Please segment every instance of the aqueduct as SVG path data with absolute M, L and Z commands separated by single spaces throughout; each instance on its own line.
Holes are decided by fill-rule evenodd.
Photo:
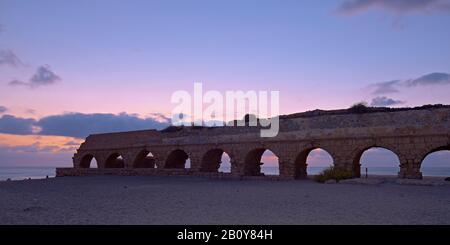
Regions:
M 280 133 L 274 138 L 260 138 L 260 128 L 247 126 L 243 127 L 187 127 L 161 131 L 151 130 L 89 135 L 73 156 L 73 168 L 57 168 L 57 176 L 105 174 L 130 175 L 191 175 L 224 176 L 219 171 L 222 153 L 227 153 L 231 160 L 231 172 L 227 176 L 234 177 L 261 176 L 261 156 L 266 149 L 271 151 L 279 158 L 279 178 L 288 179 L 306 178 L 307 174 L 307 156 L 312 150 L 320 148 L 326 151 L 332 156 L 335 167 L 353 171 L 355 178 L 360 176 L 360 158 L 364 151 L 372 147 L 381 147 L 390 150 L 396 154 L 400 162 L 398 178 L 422 179 L 421 164 L 426 155 L 439 150 L 450 150 L 450 106 L 426 106 L 418 108 L 401 108 L 397 109 L 373 108 L 367 111 L 353 111 L 349 109 L 326 111 L 319 110 L 288 115 L 280 117 Z M 90 168 L 90 162 L 94 157 L 99 168 Z M 186 167 L 187 158 L 190 162 L 190 168 Z

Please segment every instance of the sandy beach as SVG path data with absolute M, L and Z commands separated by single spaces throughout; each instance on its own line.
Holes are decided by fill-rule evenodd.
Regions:
M 429 186 L 410 184 L 398 184 L 394 178 L 381 181 L 374 178 L 367 184 L 340 183 L 336 184 L 321 184 L 308 180 L 296 181 L 230 180 L 184 177 L 149 177 L 99 176 L 97 177 L 66 177 L 37 180 L 5 181 L 0 182 L 0 224 L 450 224 L 450 185 L 443 182 L 438 186 Z

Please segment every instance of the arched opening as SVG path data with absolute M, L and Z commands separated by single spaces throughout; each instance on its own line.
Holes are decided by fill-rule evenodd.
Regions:
M 98 168 L 98 166 L 97 162 L 95 158 L 92 154 L 86 154 L 82 159 L 80 163 L 80 167 L 83 168 Z
M 251 176 L 276 175 L 279 175 L 279 166 L 278 157 L 271 151 L 267 149 L 263 148 L 258 148 L 260 149 L 255 149 L 249 152 L 245 158 L 244 175 Z
M 123 168 L 125 167 L 125 163 L 123 158 L 120 154 L 116 153 L 112 153 L 107 159 L 105 163 L 105 168 Z
M 295 161 L 295 178 L 307 178 L 308 174 L 310 175 L 314 175 L 319 173 L 325 169 L 333 165 L 334 161 L 331 155 L 325 150 L 321 148 L 312 148 L 305 150 L 298 155 Z
M 400 162 L 398 156 L 392 151 L 386 148 L 380 147 L 370 147 L 360 152 L 355 158 L 353 163 L 354 169 L 354 173 L 355 177 L 365 176 L 367 169 L 367 174 L 380 175 L 397 175 L 399 171 Z
M 165 164 L 165 168 L 179 168 L 181 169 L 190 167 L 190 162 L 188 154 L 184 151 L 179 149 L 172 151 L 167 158 Z
M 136 157 L 133 163 L 133 168 L 154 168 L 156 167 L 155 162 L 155 158 L 153 154 L 150 151 L 146 150 L 142 150 Z
M 226 173 L 231 173 L 231 158 L 225 151 L 222 155 L 221 159 L 221 163 L 219 168 L 219 172 Z
M 443 146 L 445 147 L 440 147 L 433 150 L 428 153 L 421 162 L 421 166 L 420 170 L 423 176 L 443 176 L 450 177 L 450 146 Z
M 228 154 L 221 149 L 214 149 L 210 150 L 203 156 L 200 171 L 203 172 L 231 172 L 231 167 L 230 158 Z

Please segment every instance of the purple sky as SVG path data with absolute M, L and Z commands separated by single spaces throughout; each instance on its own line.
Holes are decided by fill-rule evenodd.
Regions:
M 281 114 L 317 109 L 346 108 L 361 100 L 375 106 L 412 106 L 437 103 L 450 104 L 450 0 L 354 0 L 306 1 L 230 0 L 225 1 L 179 0 L 94 0 L 64 1 L 0 0 L 0 165 L 25 164 L 32 159 L 51 164 L 70 164 L 70 157 L 77 144 L 65 147 L 52 136 L 64 136 L 67 142 L 77 142 L 89 133 L 164 127 L 166 119 L 173 107 L 169 100 L 173 91 L 181 89 L 192 91 L 194 82 L 203 82 L 205 90 L 280 90 Z

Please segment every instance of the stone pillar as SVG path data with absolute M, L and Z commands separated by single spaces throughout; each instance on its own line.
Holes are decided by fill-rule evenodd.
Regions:
M 360 178 L 361 176 L 361 165 L 358 161 L 358 163 L 353 163 L 353 169 L 352 167 L 353 176 L 356 178 Z
M 295 172 L 296 170 L 295 177 L 297 179 L 307 179 L 308 175 L 307 170 L 307 165 L 308 165 L 306 162 L 305 164 L 297 166 L 296 167 Z
M 108 153 L 106 152 L 97 152 L 99 153 L 95 153 L 94 155 L 97 161 L 98 168 L 100 169 L 104 169 L 106 164 L 107 156 L 108 158 Z
M 310 144 L 316 148 L 320 148 L 326 151 L 331 157 L 333 161 L 333 167 L 344 171 L 348 171 L 352 172 L 354 177 L 359 177 L 358 173 L 355 173 L 355 168 L 353 164 L 354 154 L 356 148 L 355 143 L 353 139 L 340 139 L 338 140 L 325 140 L 321 142 Z
M 227 153 L 229 154 L 231 167 L 231 175 L 236 177 L 240 177 L 245 175 L 245 161 L 247 154 L 249 151 L 249 149 L 240 145 L 234 145 L 231 147 L 229 147 Z
M 159 169 L 163 169 L 166 161 L 169 150 L 165 148 L 153 148 L 152 151 L 151 151 L 154 157 L 155 163 L 155 167 Z
M 203 155 L 201 151 L 196 151 L 194 150 L 189 153 L 190 164 L 190 169 L 195 172 L 200 172 L 201 168 L 202 161 L 202 157 Z
M 137 150 L 131 149 L 127 150 L 129 149 L 120 151 L 124 162 L 124 168 L 130 169 L 134 167 L 133 165 L 136 158 L 139 153 L 140 153 L 141 149 Z
M 335 168 L 347 171 L 354 171 L 354 168 L 353 163 L 351 159 L 344 158 L 340 156 L 334 155 L 333 156 L 333 160 L 334 160 L 333 164 Z
M 231 157 L 230 161 L 231 167 L 231 175 L 234 176 L 243 176 L 244 174 L 244 158 L 237 155 L 238 154 L 233 154 L 233 157 L 229 156 Z
M 400 178 L 409 179 L 422 179 L 423 177 L 421 172 L 420 171 L 420 160 L 414 159 L 406 159 L 406 160 L 400 162 L 400 170 L 398 174 L 399 179 Z
M 164 168 L 166 156 L 162 156 L 160 155 L 159 157 L 155 158 L 155 167 L 159 169 L 163 169 Z
M 400 163 L 400 170 L 398 174 L 398 178 L 415 179 L 422 179 L 422 174 L 420 171 L 421 162 L 423 158 L 423 145 L 419 142 L 415 142 L 410 139 L 402 139 L 405 141 L 400 145 L 399 154 L 398 152 Z
M 279 162 L 279 174 L 280 178 L 285 179 L 294 179 L 297 177 L 298 173 L 296 170 L 295 162 L 295 158 L 287 156 L 280 156 L 278 160 Z
M 332 156 L 334 161 L 333 163 L 335 168 L 339 169 L 353 173 L 353 177 L 358 178 L 360 177 L 360 168 L 361 164 L 359 162 L 357 163 L 354 162 L 354 156 L 352 152 L 349 147 L 346 148 L 342 147 L 342 149 L 335 149 L 334 151 L 330 152 L 329 152 Z
M 75 153 L 73 157 L 72 156 L 73 166 L 75 168 L 80 168 L 80 163 L 82 159 L 82 158 L 79 157 L 79 153 Z

